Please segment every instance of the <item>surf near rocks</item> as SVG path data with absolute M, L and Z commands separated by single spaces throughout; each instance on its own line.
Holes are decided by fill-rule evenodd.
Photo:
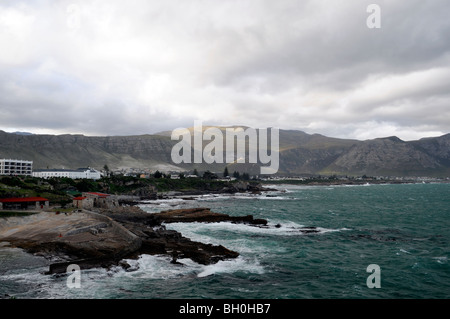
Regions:
M 165 223 L 188 222 L 203 222 L 209 223 L 224 222 L 243 223 L 253 225 L 267 225 L 267 220 L 263 219 L 254 219 L 252 215 L 240 216 L 231 216 L 226 214 L 220 213 L 211 212 L 209 208 L 192 208 L 188 209 L 182 209 L 163 211 L 159 213 L 153 214 L 157 220 Z
M 107 268 L 113 265 L 119 265 L 126 269 L 133 270 L 128 267 L 124 259 L 137 259 L 141 254 L 156 255 L 167 255 L 172 257 L 172 263 L 179 264 L 178 259 L 189 258 L 198 264 L 207 265 L 214 264 L 218 261 L 237 258 L 240 254 L 221 245 L 215 245 L 198 242 L 185 237 L 179 232 L 167 229 L 163 224 L 179 222 L 217 223 L 225 221 L 256 226 L 263 226 L 267 224 L 267 220 L 259 219 L 254 219 L 252 215 L 240 216 L 230 216 L 226 214 L 211 212 L 209 208 L 196 208 L 166 211 L 155 214 L 146 213 L 136 206 L 129 207 L 118 207 L 114 209 L 97 209 L 95 215 L 103 216 L 101 220 L 108 219 L 111 224 L 124 231 L 134 245 L 108 254 L 106 247 L 114 246 L 116 241 L 122 241 L 121 236 L 117 236 L 106 241 L 100 237 L 109 231 L 104 230 L 99 234 L 94 231 L 87 225 L 83 229 L 89 232 L 92 243 L 96 242 L 96 236 L 101 236 L 97 239 L 107 246 L 102 250 L 103 254 L 99 255 L 91 250 L 89 255 L 85 252 L 91 243 L 84 245 L 80 250 L 71 249 L 71 260 L 51 264 L 49 273 L 63 273 L 68 265 L 74 263 L 79 264 L 81 268 L 89 268 L 100 267 Z M 64 255 L 64 247 L 59 247 L 58 255 Z M 46 256 L 55 253 L 47 249 Z M 46 243 L 46 247 L 54 247 Z M 79 232 L 71 230 L 73 234 Z

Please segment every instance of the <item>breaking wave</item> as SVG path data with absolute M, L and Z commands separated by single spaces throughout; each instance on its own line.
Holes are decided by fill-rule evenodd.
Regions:
M 215 264 L 207 265 L 202 265 L 195 262 L 188 258 L 179 259 L 176 261 L 180 264 L 171 264 L 171 257 L 156 255 L 144 255 L 139 256 L 138 260 L 126 260 L 131 267 L 132 271 L 127 271 L 119 270 L 117 276 L 144 279 L 170 279 L 182 277 L 205 277 L 217 274 L 238 272 L 260 274 L 265 272 L 264 268 L 259 263 L 257 259 L 251 259 L 240 256 L 235 259 L 220 261 Z

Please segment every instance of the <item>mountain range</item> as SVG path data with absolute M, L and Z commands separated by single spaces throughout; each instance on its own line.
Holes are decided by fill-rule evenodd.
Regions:
M 450 177 L 450 134 L 413 141 L 404 141 L 396 137 L 390 137 L 367 140 L 339 139 L 316 134 L 309 134 L 296 130 L 279 130 L 279 175 L 328 175 L 413 176 Z M 33 169 L 94 167 L 101 170 L 106 164 L 112 170 L 133 168 L 145 170 L 176 171 L 197 169 L 201 171 L 209 171 L 221 173 L 227 165 L 230 172 L 237 171 L 258 174 L 259 164 L 242 163 L 238 164 L 173 164 L 171 157 L 172 148 L 179 141 L 172 141 L 168 131 L 150 135 L 117 136 L 53 135 L 18 134 L 0 131 L 0 158 L 33 160 Z

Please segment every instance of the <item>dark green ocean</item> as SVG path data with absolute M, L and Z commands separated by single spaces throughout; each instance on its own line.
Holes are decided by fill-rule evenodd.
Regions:
M 186 298 L 265 299 L 269 298 L 294 299 L 402 298 L 429 299 L 450 297 L 450 184 L 404 184 L 396 185 L 334 186 L 302 186 L 282 185 L 277 187 L 280 191 L 261 195 L 205 196 L 195 201 L 176 199 L 143 204 L 142 208 L 150 213 L 166 209 L 197 206 L 210 207 L 213 211 L 235 215 L 251 215 L 269 220 L 268 229 L 228 223 L 206 224 L 194 223 L 169 224 L 167 228 L 178 230 L 186 237 L 203 242 L 222 245 L 240 253 L 240 257 L 208 266 L 199 265 L 188 259 L 179 259 L 184 265 L 171 265 L 169 257 L 143 255 L 137 261 L 128 261 L 136 270 L 128 273 L 120 268 L 81 271 L 81 288 L 67 288 L 67 276 L 49 276 L 42 273 L 48 269 L 43 258 L 31 256 L 17 249 L 0 248 L 0 297 L 6 294 L 14 298 L 158 298 L 171 299 Z M 372 273 L 367 272 L 367 266 L 377 264 L 380 269 L 379 278 L 380 288 L 368 288 L 367 279 Z M 317 233 L 302 233 L 300 227 L 316 227 Z

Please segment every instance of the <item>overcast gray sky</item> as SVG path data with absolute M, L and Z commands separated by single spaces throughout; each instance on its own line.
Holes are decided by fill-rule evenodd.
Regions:
M 450 0 L 347 0 L 343 1 L 257 0 L 142 0 L 40 1 L 0 0 L 0 130 L 58 134 L 77 133 L 88 135 L 121 135 L 142 134 L 193 126 L 196 119 L 210 125 L 244 125 L 257 128 L 276 127 L 283 129 L 296 129 L 335 137 L 365 139 L 395 135 L 405 140 L 450 133 Z M 369 29 L 366 23 L 368 16 L 367 8 L 373 2 L 381 7 L 381 29 Z

